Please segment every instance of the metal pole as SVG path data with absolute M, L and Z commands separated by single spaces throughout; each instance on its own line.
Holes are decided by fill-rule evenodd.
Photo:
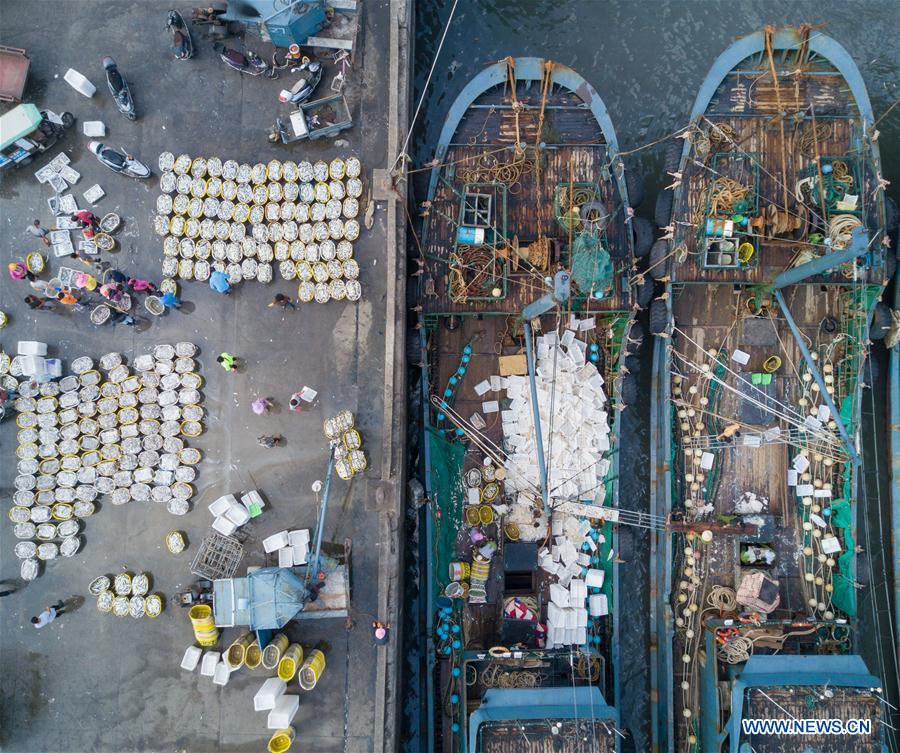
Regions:
M 821 396 L 831 412 L 831 416 L 836 424 L 851 460 L 854 465 L 859 465 L 861 461 L 854 444 L 844 424 L 838 409 L 827 390 L 827 386 L 815 363 L 780 291 L 776 289 L 774 293 L 796 342 L 816 383 L 819 387 Z
M 774 293 L 794 338 L 820 391 L 820 395 L 830 410 L 852 462 L 856 466 L 860 465 L 861 461 L 855 446 L 844 424 L 838 409 L 828 392 L 824 379 L 818 369 L 781 293 L 782 288 L 798 283 L 812 275 L 823 274 L 834 267 L 865 255 L 868 251 L 867 232 L 864 227 L 856 227 L 851 232 L 851 243 L 847 249 L 827 254 L 812 261 L 781 273 L 776 278 L 774 284 Z
M 526 354 L 534 424 L 535 428 L 542 497 L 545 511 L 549 511 L 549 496 L 547 470 L 545 461 L 536 386 L 535 369 L 532 340 L 532 331 L 529 320 L 527 318 L 524 322 L 524 332 L 526 344 Z
M 330 485 L 333 474 L 335 462 L 335 451 L 333 446 L 331 449 L 325 482 L 320 503 L 318 521 L 315 540 L 314 554 L 307 569 L 307 582 L 313 576 L 318 577 L 319 565 L 323 534 L 330 490 Z

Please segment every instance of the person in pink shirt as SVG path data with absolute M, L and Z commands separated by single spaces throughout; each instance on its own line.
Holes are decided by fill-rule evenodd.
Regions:
M 21 280 L 27 278 L 30 282 L 36 279 L 34 274 L 29 270 L 25 264 L 19 261 L 16 261 L 8 264 L 8 271 L 11 278 L 15 280 Z
M 155 293 L 156 287 L 154 284 L 146 280 L 135 278 L 129 278 L 127 281 L 127 287 L 136 292 L 146 292 L 151 295 Z

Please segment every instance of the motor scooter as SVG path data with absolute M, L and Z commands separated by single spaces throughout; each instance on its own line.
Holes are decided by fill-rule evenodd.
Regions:
M 172 35 L 172 49 L 176 60 L 185 60 L 192 57 L 194 53 L 193 45 L 191 35 L 189 29 L 182 16 L 177 10 L 170 10 L 168 14 L 166 28 Z
M 151 173 L 149 168 L 124 150 L 120 151 L 107 146 L 100 142 L 93 141 L 88 144 L 88 149 L 95 155 L 100 162 L 115 172 L 135 178 L 142 179 L 150 177 Z
M 269 67 L 264 60 L 254 53 L 248 50 L 246 55 L 239 52 L 239 51 L 222 46 L 215 47 L 220 54 L 220 59 L 232 69 L 240 73 L 254 77 L 264 75 L 268 78 L 272 79 L 277 78 L 277 71 Z
M 117 65 L 112 57 L 107 55 L 102 58 L 103 66 L 105 70 L 108 87 L 118 110 L 130 120 L 136 120 L 137 116 L 134 102 L 126 80 L 119 71 Z
M 291 69 L 291 73 L 299 73 L 303 74 L 290 90 L 283 90 L 279 96 L 279 101 L 283 103 L 300 104 L 308 99 L 314 91 L 321 80 L 323 73 L 322 63 L 304 58 L 301 65 Z

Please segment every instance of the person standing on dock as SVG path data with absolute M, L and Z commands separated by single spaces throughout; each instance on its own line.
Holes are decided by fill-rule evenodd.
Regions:
M 217 357 L 217 362 L 227 371 L 236 372 L 238 367 L 237 364 L 239 359 L 231 354 L 224 352 Z
M 283 310 L 289 307 L 293 310 L 296 310 L 296 305 L 289 296 L 287 296 L 279 292 L 268 305 L 269 308 L 278 307 L 282 308 Z
M 41 226 L 40 220 L 35 219 L 32 224 L 27 227 L 26 230 L 30 235 L 40 238 L 44 245 L 49 247 L 51 243 L 49 239 L 49 231 Z
M 162 304 L 167 308 L 179 309 L 182 304 L 180 299 L 171 291 L 166 290 L 161 299 Z
M 211 275 L 209 279 L 209 286 L 215 291 L 224 294 L 230 294 L 231 290 L 231 286 L 228 280 L 228 276 L 223 272 L 216 270 Z
M 51 623 L 59 616 L 65 613 L 65 606 L 63 601 L 59 600 L 55 605 L 46 607 L 38 616 L 32 617 L 31 621 L 36 629 L 40 629 Z

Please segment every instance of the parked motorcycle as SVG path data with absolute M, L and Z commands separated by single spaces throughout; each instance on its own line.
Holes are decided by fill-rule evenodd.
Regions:
M 299 73 L 303 74 L 290 90 L 283 90 L 279 96 L 279 101 L 296 105 L 306 101 L 311 95 L 321 80 L 323 73 L 322 63 L 304 58 L 302 64 L 298 67 L 291 69 L 291 73 Z
M 174 56 L 178 60 L 185 60 L 191 58 L 194 53 L 193 45 L 191 35 L 189 29 L 182 16 L 177 10 L 170 10 L 168 14 L 166 28 L 172 35 L 172 48 Z
M 220 58 L 224 63 L 237 72 L 251 76 L 257 76 L 264 75 L 269 78 L 273 79 L 277 77 L 277 71 L 269 67 L 266 62 L 253 52 L 248 50 L 246 55 L 232 49 L 222 46 L 215 48 L 220 51 Z
M 134 102 L 129 89 L 127 82 L 119 71 L 114 59 L 110 56 L 104 56 L 102 60 L 106 75 L 108 87 L 118 110 L 130 120 L 135 120 L 137 116 Z
M 93 141 L 88 144 L 88 149 L 95 155 L 100 162 L 112 170 L 127 176 L 140 179 L 148 178 L 151 174 L 150 168 L 123 150 L 119 151 L 100 142 Z

